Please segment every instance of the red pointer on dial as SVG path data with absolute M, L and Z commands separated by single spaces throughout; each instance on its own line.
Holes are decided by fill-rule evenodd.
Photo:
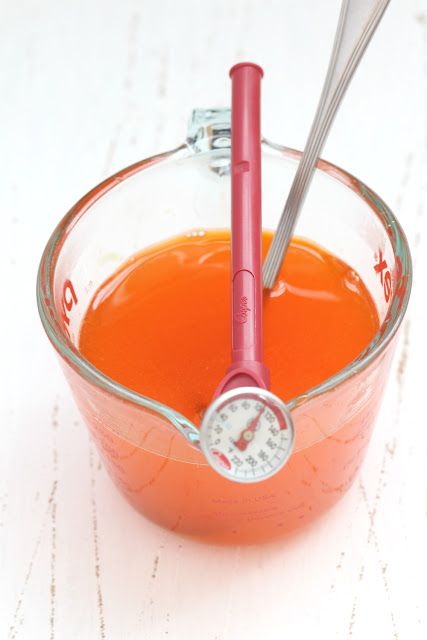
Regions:
M 260 412 L 256 416 L 250 424 L 242 431 L 238 440 L 233 443 L 239 450 L 244 451 L 252 440 L 259 421 L 262 415 L 266 408 L 265 404 Z

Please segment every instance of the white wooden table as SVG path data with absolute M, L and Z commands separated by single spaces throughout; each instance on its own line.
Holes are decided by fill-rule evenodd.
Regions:
M 0 639 L 98 639 L 251 640 L 256 638 L 417 640 L 427 637 L 427 424 L 423 403 L 426 396 L 427 156 L 427 0 L 393 0 L 350 90 L 325 151 L 326 158 L 346 168 L 375 188 L 399 215 L 411 242 L 415 267 L 415 287 L 383 407 L 360 478 L 337 507 L 291 540 L 266 546 L 222 548 L 186 541 L 142 519 L 121 500 L 98 460 L 37 317 L 34 280 L 41 251 L 54 225 L 81 194 L 112 172 L 154 152 L 166 149 L 182 141 L 192 107 L 228 105 L 228 69 L 234 62 L 249 58 L 265 66 L 263 128 L 266 137 L 296 147 L 303 146 L 321 85 L 339 7 L 339 1 L 293 0 L 75 0 L 69 3 L 51 0 L 2 1 L 0 24 L 0 199 L 1 276 L 0 529 Z

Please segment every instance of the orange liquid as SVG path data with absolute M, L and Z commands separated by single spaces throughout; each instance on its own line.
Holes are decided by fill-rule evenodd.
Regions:
M 103 284 L 95 294 L 82 323 L 79 347 L 84 356 L 110 377 L 126 386 L 175 409 L 197 424 L 230 362 L 230 239 L 227 231 L 211 231 L 176 238 L 138 254 Z M 275 289 L 264 296 L 264 318 L 265 362 L 270 369 L 272 391 L 285 400 L 289 400 L 322 382 L 353 361 L 374 337 L 379 325 L 375 306 L 361 279 L 344 263 L 311 243 L 295 239 L 291 245 Z M 156 454 L 108 432 L 107 444 L 98 424 L 95 435 L 116 481 L 134 505 L 160 523 L 176 530 L 225 539 L 241 533 L 243 538 L 256 539 L 275 530 L 292 528 L 297 524 L 285 496 L 291 485 L 295 494 L 291 499 L 296 505 L 305 495 L 310 514 L 329 501 L 316 498 L 311 479 L 309 491 L 303 484 L 304 469 L 297 466 L 298 453 L 277 476 L 256 485 L 234 485 L 205 466 L 201 457 L 189 464 L 185 457 L 186 442 L 179 443 L 181 455 Z M 354 448 L 337 464 L 337 446 L 330 441 L 328 450 L 336 465 L 329 463 L 324 449 L 319 450 L 331 485 L 340 484 L 339 470 L 354 457 Z M 271 496 L 273 492 L 280 506 L 271 511 L 271 499 L 264 516 L 254 517 L 259 511 L 257 496 Z M 264 254 L 271 240 L 271 233 L 263 233 Z M 279 476 L 294 473 L 281 490 Z M 350 426 L 356 434 L 360 431 L 360 421 Z M 232 507 L 243 498 L 246 508 Z M 327 438 L 312 447 L 316 457 L 315 449 L 331 439 Z

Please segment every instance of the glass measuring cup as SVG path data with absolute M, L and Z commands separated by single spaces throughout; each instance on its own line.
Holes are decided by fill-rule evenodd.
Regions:
M 246 542 L 273 538 L 312 520 L 346 492 L 361 465 L 385 384 L 397 332 L 407 306 L 411 280 L 410 256 L 405 236 L 390 210 L 370 189 L 344 171 L 321 160 L 296 231 L 343 260 L 361 276 L 377 307 L 380 323 L 378 334 L 358 358 L 331 378 L 296 398 L 288 399 L 296 431 L 295 449 L 286 466 L 276 475 L 260 483 L 248 485 L 235 484 L 213 472 L 199 450 L 190 443 L 197 437 L 197 427 L 174 409 L 123 386 L 109 378 L 83 358 L 78 349 L 79 328 L 89 302 L 99 286 L 132 254 L 169 237 L 202 229 L 230 227 L 230 110 L 194 111 L 186 142 L 176 149 L 142 161 L 112 176 L 83 197 L 61 221 L 48 243 L 41 261 L 37 290 L 39 310 L 46 331 L 57 352 L 75 398 L 113 480 L 131 504 L 149 518 L 173 531 L 194 535 L 207 540 Z M 263 221 L 266 228 L 275 228 L 300 156 L 299 152 L 263 142 Z

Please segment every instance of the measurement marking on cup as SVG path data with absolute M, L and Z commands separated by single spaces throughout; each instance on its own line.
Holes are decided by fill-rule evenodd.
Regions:
M 391 275 L 387 262 L 383 256 L 382 250 L 380 248 L 375 256 L 376 263 L 374 267 L 375 272 L 380 275 L 380 280 L 383 290 L 386 303 L 389 301 L 392 291 L 392 280 Z
M 70 324 L 70 320 L 68 312 L 70 312 L 75 304 L 77 306 L 78 299 L 74 289 L 73 285 L 69 279 L 64 282 L 61 303 L 61 318 L 63 321 L 63 327 L 66 332 L 70 337 L 68 326 Z

